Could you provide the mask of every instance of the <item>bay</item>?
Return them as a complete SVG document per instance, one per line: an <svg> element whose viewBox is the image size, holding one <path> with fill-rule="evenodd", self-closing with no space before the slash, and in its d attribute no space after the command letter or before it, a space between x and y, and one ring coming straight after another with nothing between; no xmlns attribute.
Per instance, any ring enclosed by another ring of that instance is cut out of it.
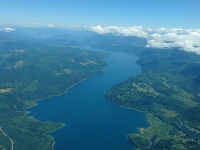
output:
<svg viewBox="0 0 200 150"><path fill-rule="evenodd" d="M65 127L51 134L55 139L55 150L133 150L134 148L129 142L126 137L129 133L137 133L139 127L148 127L148 124L146 120L146 114L135 110L120 107L108 100L104 98L105 93L114 85L124 81L130 77L141 73L141 68L136 62L136 57L122 52L112 52L109 52L109 54L107 61L108 65L105 69L103 74L95 76L80 83L73 87L66 93L59 96L54 96L46 100L39 102L37 106L30 109L32 116L41 121L52 121L66 123Z"/></svg>

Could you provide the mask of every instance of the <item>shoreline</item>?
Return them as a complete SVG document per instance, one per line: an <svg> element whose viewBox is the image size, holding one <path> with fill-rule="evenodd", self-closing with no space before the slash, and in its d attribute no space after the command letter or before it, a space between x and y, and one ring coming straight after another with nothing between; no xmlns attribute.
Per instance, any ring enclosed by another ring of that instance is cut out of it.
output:
<svg viewBox="0 0 200 150"><path fill-rule="evenodd" d="M53 94L45 98L42 98L34 101L34 105L32 106L26 107L28 108L23 108L23 111L27 111L29 109L38 105L38 102L50 99L51 98L54 96L56 96L56 97L67 93L69 90L78 84L83 82L89 79L98 75L101 75L99 74L96 74L92 75L81 80L79 82L75 83L69 87L65 89L67 90L66 91L57 95L53 95ZM54 150L54 145L55 147L56 142L54 138L50 133L52 133L59 130L64 127L66 126L66 124L61 122L59 123L63 124L58 128L46 133L43 134L47 135L47 134L53 138L52 149L53 150ZM29 111L27 112L29 113L24 116L29 116L33 117L35 116L31 115L31 111ZM1 132L1 127L0 130ZM38 120L37 118L36 120Z"/></svg>
<svg viewBox="0 0 200 150"><path fill-rule="evenodd" d="M143 111L135 108L124 106L122 106L118 104L110 99L105 98L109 101L110 101L116 105L121 108L129 109L130 110L134 110L139 112L148 114L150 112L146 111Z"/></svg>
<svg viewBox="0 0 200 150"><path fill-rule="evenodd" d="M54 150L54 147L56 143L54 137L49 133L52 133L61 129L62 128L63 128L67 125L63 123L62 124L61 122L62 126L56 129L46 133L44 134L49 134L49 136L53 137L52 150Z"/></svg>
<svg viewBox="0 0 200 150"><path fill-rule="evenodd" d="M35 100L33 103L36 103L32 106L26 107L27 108L22 108L23 110L27 110L38 105L38 102L42 101L47 100L55 96L55 97L60 96L67 93L68 91L69 90L78 84L84 82L84 81L89 79L98 75L99 74L94 74L96 75L93 75L83 79L80 81L76 83L75 83L69 87L67 88L66 88L65 92L59 93L61 94L53 95L53 94L47 97Z"/></svg>
<svg viewBox="0 0 200 150"><path fill-rule="evenodd" d="M148 127L139 127L138 129L138 133L131 133L126 136L129 141L128 135L129 136L131 134L140 134L141 133L140 129L148 128L152 125L149 124L148 116L149 112L147 111L143 111L138 109L125 106L122 106L118 104L110 99L105 98L107 99L107 100L112 102L114 104L120 108L132 110L134 110L138 112L144 113L146 117L146 122L148 123Z"/></svg>

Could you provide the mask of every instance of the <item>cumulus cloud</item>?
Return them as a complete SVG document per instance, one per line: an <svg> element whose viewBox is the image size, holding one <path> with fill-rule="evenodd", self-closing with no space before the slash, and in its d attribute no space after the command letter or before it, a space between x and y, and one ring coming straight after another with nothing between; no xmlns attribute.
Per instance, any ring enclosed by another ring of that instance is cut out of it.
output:
<svg viewBox="0 0 200 150"><path fill-rule="evenodd" d="M16 29L8 27L3 27L3 29L0 29L0 31L7 32L17 31L16 30Z"/></svg>
<svg viewBox="0 0 200 150"><path fill-rule="evenodd" d="M190 52L194 52L198 54L200 54L200 29L188 29L174 28L170 29L160 28L162 29L157 29L150 33L149 34L147 39L147 43L146 47L165 48L174 48L174 47Z"/></svg>
<svg viewBox="0 0 200 150"><path fill-rule="evenodd" d="M106 34L111 33L115 35L128 36L134 36L147 39L147 42L146 47L161 48L179 48L180 50L184 50L190 52L194 52L198 54L200 54L200 29L192 29L172 28L160 28L156 29L150 28L142 28L141 26L125 27L117 27L115 26L103 27L99 25L98 26L94 26L90 27L90 30L96 32L100 34Z"/></svg>
<svg viewBox="0 0 200 150"><path fill-rule="evenodd" d="M96 32L100 34L105 34L112 33L116 35L129 36L134 36L142 38L147 38L147 34L148 35L143 29L141 26L125 27L119 27L115 26L103 27L99 25L97 26L93 26L89 29L92 31Z"/></svg>

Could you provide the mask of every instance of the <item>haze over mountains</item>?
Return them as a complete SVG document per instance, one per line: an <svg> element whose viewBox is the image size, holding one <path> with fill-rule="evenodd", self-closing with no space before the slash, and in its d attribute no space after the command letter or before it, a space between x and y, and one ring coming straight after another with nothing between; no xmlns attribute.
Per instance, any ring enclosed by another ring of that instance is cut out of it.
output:
<svg viewBox="0 0 200 150"><path fill-rule="evenodd" d="M195 54L200 54L200 29L194 29L172 28L144 28L140 26L126 27L121 27L113 26L103 27L99 25L98 26L84 27L80 28L80 29L84 30L80 32L80 31L79 28L74 28L74 30L64 29L60 30L62 29L51 30L51 32L55 37L56 33L57 35L62 32L63 36L66 32L68 34L72 34L77 38L79 37L83 39L84 38L95 35L96 34L88 31L92 31L101 34L112 34L116 36L125 36L136 37L146 39L146 43L145 47L159 48L163 49L168 48L178 48L185 51L192 52L197 53ZM50 29L46 29L42 29L38 27L28 27L27 26L27 30L31 31L31 32L28 33L31 34L36 37L34 30L39 31L41 31L38 33L44 34L46 30L48 35L43 36L43 38L48 38L48 36L52 36L53 35L49 34ZM0 32L10 33L11 32L18 32L16 31L21 29L18 27L20 29L15 29L15 27L1 27ZM29 30L28 28L34 29L33 31ZM77 33L76 30L77 29L79 30Z"/></svg>

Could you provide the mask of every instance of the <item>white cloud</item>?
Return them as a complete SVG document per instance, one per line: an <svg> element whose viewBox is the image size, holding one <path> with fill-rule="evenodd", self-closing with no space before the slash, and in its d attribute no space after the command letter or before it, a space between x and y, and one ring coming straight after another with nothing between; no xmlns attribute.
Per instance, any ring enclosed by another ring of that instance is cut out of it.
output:
<svg viewBox="0 0 200 150"><path fill-rule="evenodd" d="M46 26L52 28L56 26L53 24L47 24Z"/></svg>
<svg viewBox="0 0 200 150"><path fill-rule="evenodd" d="M147 39L147 43L146 47L161 48L177 48L190 52L194 52L198 54L200 54L200 29L192 29L172 28L157 28L159 29L147 28L145 29L140 26L126 27L117 27L115 26L103 27L99 25L98 26L94 26L90 27L90 30L96 32L100 34L106 34L111 33L115 35L128 36L134 36Z"/></svg>
<svg viewBox="0 0 200 150"><path fill-rule="evenodd" d="M176 47L182 50L184 50L190 52L194 52L198 54L200 54L200 29L187 29L175 28L169 29L161 28L163 29L158 29L154 30L154 33L148 35L146 48L147 47L164 48L172 48Z"/></svg>
<svg viewBox="0 0 200 150"><path fill-rule="evenodd" d="M16 29L8 27L3 27L3 29L0 29L0 31L7 32L17 31L16 30Z"/></svg>
<svg viewBox="0 0 200 150"><path fill-rule="evenodd" d="M112 33L116 35L129 36L134 36L142 38L147 38L147 34L148 35L143 29L141 26L125 27L119 27L115 26L103 27L99 25L97 26L93 26L89 29L92 31L96 32L100 34L105 34Z"/></svg>
<svg viewBox="0 0 200 150"><path fill-rule="evenodd" d="M108 31L107 31L104 29L99 25L97 26L93 26L89 29L100 34L106 34L110 32Z"/></svg>
<svg viewBox="0 0 200 150"><path fill-rule="evenodd" d="M52 28L56 26L54 24L50 24L36 23L31 23L29 24L24 26L24 27L28 27L32 28L36 27L34 28L45 27Z"/></svg>

